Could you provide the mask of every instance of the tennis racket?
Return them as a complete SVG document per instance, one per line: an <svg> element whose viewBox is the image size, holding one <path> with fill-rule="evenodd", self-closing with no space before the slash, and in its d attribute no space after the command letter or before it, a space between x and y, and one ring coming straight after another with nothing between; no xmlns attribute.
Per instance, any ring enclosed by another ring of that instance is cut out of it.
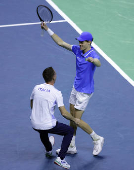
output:
<svg viewBox="0 0 134 170"><path fill-rule="evenodd" d="M46 6L42 5L39 5L36 10L38 16L41 22L50 23L53 19L53 14L51 10ZM44 35L44 30L42 29L41 37L42 36Z"/></svg>

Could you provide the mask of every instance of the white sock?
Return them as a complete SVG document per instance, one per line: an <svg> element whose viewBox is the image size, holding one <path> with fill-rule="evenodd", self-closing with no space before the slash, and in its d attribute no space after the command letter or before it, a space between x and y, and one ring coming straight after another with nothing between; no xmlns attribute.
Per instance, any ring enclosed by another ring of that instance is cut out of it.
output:
<svg viewBox="0 0 134 170"><path fill-rule="evenodd" d="M98 135L93 131L90 135L91 137L94 141L99 140L99 135Z"/></svg>
<svg viewBox="0 0 134 170"><path fill-rule="evenodd" d="M73 136L72 139L72 141L75 141L75 137L77 136Z"/></svg>
<svg viewBox="0 0 134 170"><path fill-rule="evenodd" d="M70 144L71 147L75 146L75 137L77 136L73 136Z"/></svg>

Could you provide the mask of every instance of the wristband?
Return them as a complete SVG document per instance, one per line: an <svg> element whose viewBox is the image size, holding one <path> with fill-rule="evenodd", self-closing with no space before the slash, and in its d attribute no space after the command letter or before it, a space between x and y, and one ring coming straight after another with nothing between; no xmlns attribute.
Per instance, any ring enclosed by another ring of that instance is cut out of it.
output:
<svg viewBox="0 0 134 170"><path fill-rule="evenodd" d="M55 33L50 29L49 30L49 27L47 31L50 36L51 36Z"/></svg>

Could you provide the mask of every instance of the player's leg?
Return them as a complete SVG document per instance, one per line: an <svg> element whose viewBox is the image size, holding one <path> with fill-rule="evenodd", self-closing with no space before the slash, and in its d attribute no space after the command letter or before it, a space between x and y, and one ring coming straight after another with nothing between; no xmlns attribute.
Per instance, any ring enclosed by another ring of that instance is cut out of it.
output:
<svg viewBox="0 0 134 170"><path fill-rule="evenodd" d="M70 121L70 125L74 130L74 132L72 140L68 149L68 150L67 154L68 153L74 154L77 153L76 147L75 144L75 140L77 128L77 126L74 122ZM75 107L74 106L76 103L77 97L76 99L77 92L73 86L71 93L69 101L70 105L70 113L73 114L71 115L75 117Z"/></svg>
<svg viewBox="0 0 134 170"><path fill-rule="evenodd" d="M84 113L84 109L85 110L90 98L92 97L92 94L88 94L80 93L78 91L77 96L76 105L74 106L76 110L75 111L75 118L78 118L80 120L79 127L82 129L91 136L92 139L94 144L93 155L98 155L101 151L103 146L104 140L104 138L96 134L89 125L90 124L88 124L82 120L81 121L82 113L83 111Z"/></svg>
<svg viewBox="0 0 134 170"><path fill-rule="evenodd" d="M92 139L94 144L93 155L98 155L102 149L103 144L104 142L104 138L96 134L89 125L90 124L88 124L82 120L81 119L82 116L87 106L89 101L93 94L88 94L77 92L76 91L76 96L75 96L76 98L74 108L76 109L73 112L74 117L79 119L80 120L79 127L82 129L91 136ZM76 149L75 142L75 136L73 136L70 146L68 150L71 150L71 147ZM76 135L76 130L75 133Z"/></svg>
<svg viewBox="0 0 134 170"><path fill-rule="evenodd" d="M72 121L70 121L70 125L74 130L74 136L76 136L77 125ZM75 117L75 109L73 104L70 104L70 111L71 115Z"/></svg>
<svg viewBox="0 0 134 170"><path fill-rule="evenodd" d="M70 144L68 149L68 153L72 153L73 154L77 153L75 141L76 137L77 126L74 122L70 121L70 126L73 127L74 131L73 137ZM82 115L84 111L81 111L77 112L78 110L74 108L74 105L70 104L70 112L73 112L71 113L74 117L78 117L76 118L81 119Z"/></svg>
<svg viewBox="0 0 134 170"><path fill-rule="evenodd" d="M70 169L70 165L64 160L66 159L64 159L70 143L73 135L73 128L65 124L58 122L57 122L56 126L50 130L48 130L49 133L61 135L63 136L62 144L61 145L61 149L58 150L58 152L55 152L59 155L58 156L54 163L58 165L68 169L69 167Z"/></svg>
<svg viewBox="0 0 134 170"><path fill-rule="evenodd" d="M65 124L58 122L57 122L55 127L47 131L50 133L59 135L63 136L62 144L61 145L61 149L62 151L59 156L63 159L64 159L66 153L69 145L71 141L73 134L74 131L73 128Z"/></svg>
<svg viewBox="0 0 134 170"><path fill-rule="evenodd" d="M75 109L75 116L74 117L80 120L79 125L79 127L87 133L90 134L93 132L92 128L85 122L84 122L81 118L83 114L85 112L77 109Z"/></svg>
<svg viewBox="0 0 134 170"><path fill-rule="evenodd" d="M82 116L84 112L83 110L79 110L75 108L74 109L74 105L70 104L70 111L72 115L76 118L81 119ZM91 134L93 131L89 125L85 122L82 120L81 121L80 125L82 126L78 126L81 128L86 132L89 134ZM70 121L70 126L73 127L74 131L74 136L76 136L76 134L77 126L74 122Z"/></svg>
<svg viewBox="0 0 134 170"><path fill-rule="evenodd" d="M82 116L84 112L83 110L79 110L75 108L74 107L74 112L73 116L78 119L81 120L79 127L89 134L91 134L93 131L89 125L85 122L82 120L81 119ZM76 137L76 135L77 125L72 122L73 123L69 125L72 126L74 129L74 134L72 140L68 149L68 153L75 152L73 153L77 152L76 147L75 141Z"/></svg>
<svg viewBox="0 0 134 170"><path fill-rule="evenodd" d="M39 130L33 129L38 132L39 132L40 136L40 139L46 150L46 156L48 157L52 156L52 147L54 144L54 137L52 136L48 137L48 133L47 130Z"/></svg>
<svg viewBox="0 0 134 170"><path fill-rule="evenodd" d="M90 99L92 95L87 95L83 93L77 92L73 86L71 93L69 101L70 105L70 113L76 118L81 119L82 116L85 110L89 100ZM74 130L74 134L68 150L71 151L71 150L75 150L76 153L75 139L76 137L77 125L75 123L71 122L70 121L70 126L72 126ZM91 128L90 129L91 131Z"/></svg>

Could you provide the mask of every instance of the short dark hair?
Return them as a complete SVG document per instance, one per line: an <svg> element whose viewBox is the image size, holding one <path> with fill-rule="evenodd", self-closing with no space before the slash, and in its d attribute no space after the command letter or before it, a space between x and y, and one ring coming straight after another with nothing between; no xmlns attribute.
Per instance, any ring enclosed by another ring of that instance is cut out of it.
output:
<svg viewBox="0 0 134 170"><path fill-rule="evenodd" d="M45 81L46 82L50 82L53 78L53 77L55 74L55 72L53 68L51 67L46 68L43 72L42 75Z"/></svg>

